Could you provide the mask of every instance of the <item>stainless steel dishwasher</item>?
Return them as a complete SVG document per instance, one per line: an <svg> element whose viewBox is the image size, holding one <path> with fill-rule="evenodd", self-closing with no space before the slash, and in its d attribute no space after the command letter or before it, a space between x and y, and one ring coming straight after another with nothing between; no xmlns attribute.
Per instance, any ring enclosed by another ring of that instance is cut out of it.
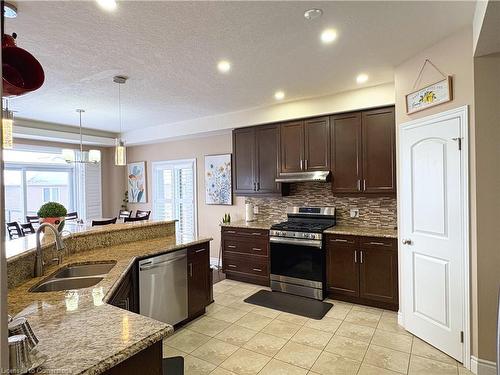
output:
<svg viewBox="0 0 500 375"><path fill-rule="evenodd" d="M170 253L146 259L139 261L139 284L140 314L173 325L185 320L188 316L188 289L187 266L187 248Z"/></svg>

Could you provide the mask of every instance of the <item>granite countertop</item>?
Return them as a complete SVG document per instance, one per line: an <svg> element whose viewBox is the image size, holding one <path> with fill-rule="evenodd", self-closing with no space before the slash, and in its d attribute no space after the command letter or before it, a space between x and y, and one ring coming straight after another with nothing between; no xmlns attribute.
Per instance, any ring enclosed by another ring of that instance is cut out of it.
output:
<svg viewBox="0 0 500 375"><path fill-rule="evenodd" d="M348 235L363 236L369 237L392 238L397 238L397 229L385 228L364 227L356 226L346 226L338 225L325 230L324 233L329 234Z"/></svg>
<svg viewBox="0 0 500 375"><path fill-rule="evenodd" d="M42 354L48 355L48 359L39 373L44 374L56 373L73 374L98 374L103 372L167 336L173 332L173 327L165 323L121 309L106 303L136 259L173 251L195 244L210 241L212 238L197 238L188 242L177 241L173 236L111 246L74 254L66 257L63 264L49 267L45 271L45 276L31 279L10 290L8 294L8 310L11 315L26 316L40 341L37 348ZM101 282L92 287L70 291L31 293L28 289L53 273L64 265L81 262L93 263L108 260L115 260L116 264Z"/></svg>
<svg viewBox="0 0 500 375"><path fill-rule="evenodd" d="M351 235L362 236L388 238L397 238L397 230L390 228L379 228L371 227L353 226L337 225L326 230L324 233L329 234ZM275 222L258 220L260 221L247 222L242 220L234 222L221 224L222 227L244 228L269 230L270 228Z"/></svg>
<svg viewBox="0 0 500 375"><path fill-rule="evenodd" d="M136 228L139 227L160 225L176 221L148 220L132 222L125 223L121 222L114 224L92 227L91 222L80 224L73 222L66 222L63 232L63 238L85 236L97 233L120 231L129 229L132 227ZM30 234L23 237L5 241L6 253L7 260L36 250L36 234ZM42 235L42 249L53 245L55 241L53 235L46 236Z"/></svg>

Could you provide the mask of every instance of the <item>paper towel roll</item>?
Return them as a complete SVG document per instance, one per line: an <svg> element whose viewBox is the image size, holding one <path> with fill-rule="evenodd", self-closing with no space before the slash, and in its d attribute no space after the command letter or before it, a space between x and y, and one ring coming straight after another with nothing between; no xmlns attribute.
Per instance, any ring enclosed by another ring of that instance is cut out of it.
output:
<svg viewBox="0 0 500 375"><path fill-rule="evenodd" d="M246 203L245 208L245 217L247 222L253 221L255 220L254 213L254 205L251 203Z"/></svg>

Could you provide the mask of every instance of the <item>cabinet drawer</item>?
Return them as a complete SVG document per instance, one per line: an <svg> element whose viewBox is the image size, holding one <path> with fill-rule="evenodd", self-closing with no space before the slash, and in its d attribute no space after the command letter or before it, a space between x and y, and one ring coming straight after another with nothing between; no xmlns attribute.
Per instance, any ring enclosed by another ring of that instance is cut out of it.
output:
<svg viewBox="0 0 500 375"><path fill-rule="evenodd" d="M209 262L209 257L210 249L208 241L207 243L203 243L189 247L188 250L188 262Z"/></svg>
<svg viewBox="0 0 500 375"><path fill-rule="evenodd" d="M269 230L267 230L246 228L226 227L222 227L222 235L229 237L240 237L251 238L255 239L262 238L267 239L269 235Z"/></svg>
<svg viewBox="0 0 500 375"><path fill-rule="evenodd" d="M236 240L232 238L224 239L224 246L223 250L226 252L232 252L245 253L255 255L268 257L268 242L260 240L261 241L249 241L251 240L244 241Z"/></svg>
<svg viewBox="0 0 500 375"><path fill-rule="evenodd" d="M386 248L391 248L396 249L397 247L396 243L396 239L389 238L371 237L361 237L360 240L360 246L363 247L369 246L370 247L378 247L388 249Z"/></svg>
<svg viewBox="0 0 500 375"><path fill-rule="evenodd" d="M256 257L255 256L226 252L223 259L223 266L226 271L238 272L262 276L268 276L268 258Z"/></svg>

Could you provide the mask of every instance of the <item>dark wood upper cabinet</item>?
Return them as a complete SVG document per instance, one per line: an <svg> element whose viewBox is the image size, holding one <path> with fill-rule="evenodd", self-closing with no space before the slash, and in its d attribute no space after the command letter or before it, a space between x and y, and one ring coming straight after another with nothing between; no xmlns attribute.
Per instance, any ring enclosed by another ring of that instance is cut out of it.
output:
<svg viewBox="0 0 500 375"><path fill-rule="evenodd" d="M255 175L257 193L264 194L280 193L281 184L275 182L279 168L279 142L280 130L279 125L268 125L268 126L255 127L256 153L256 168Z"/></svg>
<svg viewBox="0 0 500 375"><path fill-rule="evenodd" d="M210 282L210 269L209 254L210 250L208 242L197 245L188 248L188 316L191 317L195 316L205 311L205 307L210 303L210 291L211 287Z"/></svg>
<svg viewBox="0 0 500 375"><path fill-rule="evenodd" d="M280 133L281 163L281 172L285 173L292 172L300 172L304 170L304 121L297 121L295 122L288 122L281 125Z"/></svg>
<svg viewBox="0 0 500 375"><path fill-rule="evenodd" d="M233 178L235 194L241 194L254 193L256 183L254 178L255 162L255 128L242 128L233 131L233 159L234 163L233 170Z"/></svg>
<svg viewBox="0 0 500 375"><path fill-rule="evenodd" d="M320 118L315 118L304 121L304 133L305 135L304 139L305 151L304 170L310 171L319 170L330 170L330 132L329 117L322 117Z"/></svg>
<svg viewBox="0 0 500 375"><path fill-rule="evenodd" d="M395 193L396 189L395 156L395 120L394 107L386 108L362 112L362 142L363 164L363 191L367 193Z"/></svg>
<svg viewBox="0 0 500 375"><path fill-rule="evenodd" d="M236 195L245 195L243 196L281 194L281 184L275 182L279 168L279 156L280 128L278 124L245 128L233 130L233 158L234 162L233 171L234 190Z"/></svg>
<svg viewBox="0 0 500 375"><path fill-rule="evenodd" d="M333 192L340 193L358 193L362 191L361 181L362 177L361 151L362 147L361 138L361 112L357 112L331 116L330 120L331 126L331 149L332 184Z"/></svg>

